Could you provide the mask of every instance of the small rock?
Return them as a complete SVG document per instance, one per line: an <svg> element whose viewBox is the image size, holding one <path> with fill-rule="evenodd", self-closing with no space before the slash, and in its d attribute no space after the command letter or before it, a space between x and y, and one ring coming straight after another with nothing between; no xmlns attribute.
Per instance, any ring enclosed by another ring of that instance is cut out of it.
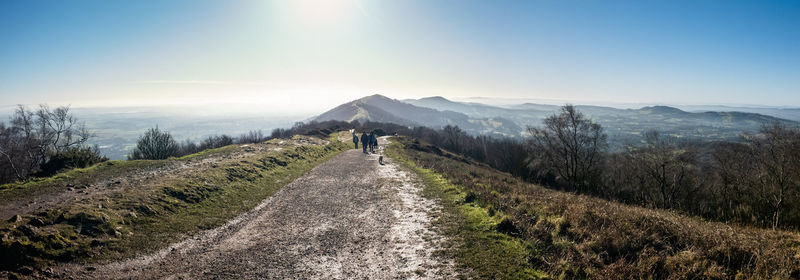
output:
<svg viewBox="0 0 800 280"><path fill-rule="evenodd" d="M35 272L34 271L31 267L25 266L24 266L23 267L19 269L20 274L27 275L31 275Z"/></svg>
<svg viewBox="0 0 800 280"><path fill-rule="evenodd" d="M15 215L11 217L8 221L11 223L17 223L22 221L22 217L19 215Z"/></svg>
<svg viewBox="0 0 800 280"><path fill-rule="evenodd" d="M27 223L30 225L38 227L41 227L46 225L44 221L39 218L33 218Z"/></svg>
<svg viewBox="0 0 800 280"><path fill-rule="evenodd" d="M19 227L18 226L18 230L27 236L33 236L37 235L39 231L35 228L28 225L23 225Z"/></svg>

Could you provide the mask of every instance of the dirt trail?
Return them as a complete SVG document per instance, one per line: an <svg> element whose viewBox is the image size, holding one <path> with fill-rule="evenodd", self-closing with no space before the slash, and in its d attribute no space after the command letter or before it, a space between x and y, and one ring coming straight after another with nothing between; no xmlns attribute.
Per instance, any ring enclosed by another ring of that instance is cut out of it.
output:
<svg viewBox="0 0 800 280"><path fill-rule="evenodd" d="M436 203L420 196L420 181L416 176L401 169L389 159L384 159L385 165L378 165L378 155L367 155L358 150L349 150L312 170L257 206L220 227L173 245L155 254L94 267L86 267L74 264L56 269L56 275L75 278L134 279L287 279L408 279L455 278L455 269L451 261L435 254L444 238L431 229L431 221L440 211Z"/></svg>

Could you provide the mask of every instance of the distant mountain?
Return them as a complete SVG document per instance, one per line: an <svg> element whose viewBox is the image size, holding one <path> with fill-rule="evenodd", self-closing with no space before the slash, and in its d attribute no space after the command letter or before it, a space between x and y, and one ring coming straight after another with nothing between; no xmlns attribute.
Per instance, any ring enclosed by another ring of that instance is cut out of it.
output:
<svg viewBox="0 0 800 280"><path fill-rule="evenodd" d="M682 106L676 106L682 109L691 112L707 112L711 111L718 112L738 112L755 113L795 121L800 121L800 108L790 108L768 107L738 107L730 106L708 105L684 105Z"/></svg>
<svg viewBox="0 0 800 280"><path fill-rule="evenodd" d="M466 114L444 109L443 110L416 106L399 100L391 99L381 95L372 95L340 105L314 118L315 121L339 120L348 121L365 121L388 122L411 126L425 126L433 128L439 128L449 125L455 125L470 133L477 134L496 134L515 137L519 136L522 130L515 122L498 116L490 118L472 117Z"/></svg>
<svg viewBox="0 0 800 280"><path fill-rule="evenodd" d="M418 99L412 99L402 100L405 102L417 106L436 109L442 111L452 111L462 113L474 117L494 117L506 115L509 109L493 106L477 103L469 103L452 101L440 96L430 97Z"/></svg>
<svg viewBox="0 0 800 280"><path fill-rule="evenodd" d="M455 125L472 134L483 134L519 137L526 126L541 126L544 119L560 111L560 106L528 103L506 107L500 107L477 103L457 102L439 96L419 99L397 100L378 95L373 95L343 104L313 119L318 121L331 120L389 122L411 126L417 125L438 128L448 125ZM577 109L603 126L608 135L612 149L621 147L627 143L637 143L641 141L643 133L649 130L658 130L664 134L685 139L718 140L738 140L742 134L757 132L764 124L779 123L798 125L797 122L756 113L744 112L720 112L716 111L690 112L669 106L649 106L636 109L622 109L610 107L586 105L576 105Z"/></svg>
<svg viewBox="0 0 800 280"><path fill-rule="evenodd" d="M638 109L622 109L610 107L586 105L575 105L578 110L602 125L609 135L612 144L617 144L641 141L641 136L644 131L655 129L669 135L686 138L705 139L736 139L743 133L757 132L763 124L776 123L798 124L793 121L762 114L747 112L718 112L714 111L700 112L688 112L671 106L651 106ZM469 103L452 101L441 97L431 97L404 101L419 106L439 110L447 110L462 113L471 117L490 118L501 116L515 123L520 127L533 126L539 126L545 118L558 112L560 106L542 104L528 103L504 107L499 107L476 103Z"/></svg>

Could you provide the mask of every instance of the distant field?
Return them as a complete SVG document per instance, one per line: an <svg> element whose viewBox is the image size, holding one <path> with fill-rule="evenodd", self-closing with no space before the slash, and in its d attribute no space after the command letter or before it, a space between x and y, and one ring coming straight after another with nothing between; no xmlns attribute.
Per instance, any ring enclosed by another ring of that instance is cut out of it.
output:
<svg viewBox="0 0 800 280"><path fill-rule="evenodd" d="M73 109L76 117L86 122L87 127L95 133L96 137L92 138L89 143L98 145L102 153L113 160L125 159L130 150L134 147L137 139L146 129L156 126L171 133L175 139L181 142L187 140L199 142L206 137L215 135L226 134L234 137L252 130L262 130L266 135L274 128L291 126L294 122L302 120L302 116L289 116L269 115L267 111L263 115L250 114L246 115L236 114L191 115L184 112L176 113L157 108L127 108L118 110L96 109Z"/></svg>

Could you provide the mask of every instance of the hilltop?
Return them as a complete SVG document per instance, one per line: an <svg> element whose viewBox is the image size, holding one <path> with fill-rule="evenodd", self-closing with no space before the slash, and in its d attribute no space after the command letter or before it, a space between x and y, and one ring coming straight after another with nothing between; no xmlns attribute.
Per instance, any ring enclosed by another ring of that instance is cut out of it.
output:
<svg viewBox="0 0 800 280"><path fill-rule="evenodd" d="M516 137L522 132L522 128L513 122L500 116L486 117L472 117L463 113L416 106L402 101L375 94L340 105L314 118L313 121L322 121L335 120L351 122L355 121L360 122L377 122L394 123L409 126L425 126L433 128L440 128L448 125L457 126L471 133L478 134L492 134Z"/></svg>

